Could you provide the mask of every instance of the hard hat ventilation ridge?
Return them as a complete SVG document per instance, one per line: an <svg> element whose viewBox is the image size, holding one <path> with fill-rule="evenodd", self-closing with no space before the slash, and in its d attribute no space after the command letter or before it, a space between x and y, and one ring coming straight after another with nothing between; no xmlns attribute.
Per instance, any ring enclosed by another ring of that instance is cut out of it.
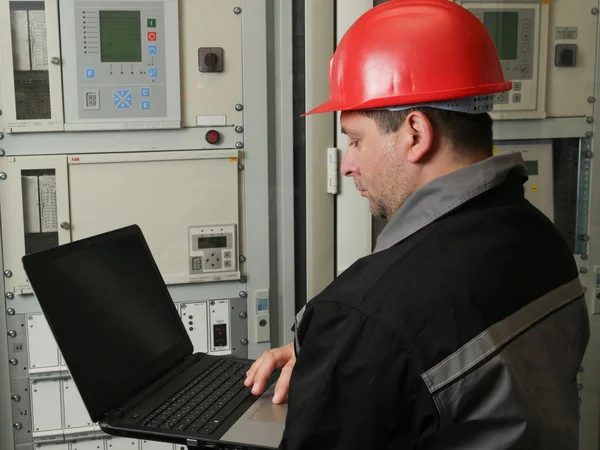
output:
<svg viewBox="0 0 600 450"><path fill-rule="evenodd" d="M487 113L493 110L493 105L494 95L481 95L479 96L474 96L457 99L422 103L413 104L390 107L371 109L375 110L399 111L421 107L429 107L471 114L480 114Z"/></svg>

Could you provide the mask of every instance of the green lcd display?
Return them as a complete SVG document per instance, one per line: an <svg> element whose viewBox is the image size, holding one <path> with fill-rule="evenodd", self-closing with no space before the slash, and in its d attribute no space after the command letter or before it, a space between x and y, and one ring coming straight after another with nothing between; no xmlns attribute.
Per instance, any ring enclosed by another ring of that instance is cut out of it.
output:
<svg viewBox="0 0 600 450"><path fill-rule="evenodd" d="M516 60L518 51L518 27L519 17L518 12L504 12L494 11L484 13L484 24L495 43L499 56L501 60Z"/></svg>
<svg viewBox="0 0 600 450"><path fill-rule="evenodd" d="M100 41L101 61L111 63L142 62L142 34L140 16L140 11L114 11L102 10L99 12L100 32Z"/></svg>
<svg viewBox="0 0 600 450"><path fill-rule="evenodd" d="M538 161L524 161L527 169L528 174L531 176L535 176L539 175L539 172Z"/></svg>
<svg viewBox="0 0 600 450"><path fill-rule="evenodd" d="M224 248L227 246L227 236L216 236L214 237L204 237L198 238L198 248L201 249Z"/></svg>

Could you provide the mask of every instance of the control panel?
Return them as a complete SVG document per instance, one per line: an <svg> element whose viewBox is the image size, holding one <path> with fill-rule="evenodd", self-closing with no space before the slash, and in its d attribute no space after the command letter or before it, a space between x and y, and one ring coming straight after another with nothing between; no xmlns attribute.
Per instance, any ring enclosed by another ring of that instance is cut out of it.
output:
<svg viewBox="0 0 600 450"><path fill-rule="evenodd" d="M229 300L224 299L222 300L209 301L209 314L211 330L210 334L211 334L209 351L212 353L221 352L231 353L229 333L230 334L229 326L230 320L230 304Z"/></svg>
<svg viewBox="0 0 600 450"><path fill-rule="evenodd" d="M65 85L73 87L65 91L65 130L153 128L176 128L180 127L179 72L178 9L176 0L148 1L68 0L61 3L61 28L64 59L63 69Z"/></svg>
<svg viewBox="0 0 600 450"><path fill-rule="evenodd" d="M189 228L189 266L191 278L203 275L214 276L215 280L230 279L235 279L237 270L237 240L236 225L228 225L196 226Z"/></svg>
<svg viewBox="0 0 600 450"><path fill-rule="evenodd" d="M548 21L547 14L542 16L542 7L539 1L516 3L480 2L456 1L475 15L485 26L493 39L500 58L505 79L513 82L512 91L496 94L494 100L494 111L491 115L498 119L531 118L545 118L545 92Z"/></svg>

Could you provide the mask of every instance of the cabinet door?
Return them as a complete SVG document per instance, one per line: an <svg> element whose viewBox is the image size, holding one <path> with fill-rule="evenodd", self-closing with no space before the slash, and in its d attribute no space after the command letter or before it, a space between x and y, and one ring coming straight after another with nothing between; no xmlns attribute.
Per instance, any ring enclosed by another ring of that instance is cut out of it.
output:
<svg viewBox="0 0 600 450"><path fill-rule="evenodd" d="M27 254L70 242L71 238L69 226L69 200L66 155L54 156L28 156L0 158L0 174L5 174L0 181L0 214L3 249L4 267L12 272L13 276L5 279L5 289L17 295L28 294L32 292L21 264L21 258Z"/></svg>
<svg viewBox="0 0 600 450"><path fill-rule="evenodd" d="M61 73L61 61L59 35L58 0L34 1L11 1L0 3L0 73L3 103L4 126L5 132L31 132L63 130L63 103Z"/></svg>
<svg viewBox="0 0 600 450"><path fill-rule="evenodd" d="M373 220L369 208L368 200L360 196L351 177L345 177L340 172L339 187L339 192L336 199L336 224L337 260L336 275L340 274L358 259L371 253L372 249L372 240ZM336 28L337 32L336 43L340 41L348 29L361 15L374 6L373 0L336 0ZM349 139L342 133L338 114L336 118L336 135L337 147L341 150L338 159L340 165Z"/></svg>

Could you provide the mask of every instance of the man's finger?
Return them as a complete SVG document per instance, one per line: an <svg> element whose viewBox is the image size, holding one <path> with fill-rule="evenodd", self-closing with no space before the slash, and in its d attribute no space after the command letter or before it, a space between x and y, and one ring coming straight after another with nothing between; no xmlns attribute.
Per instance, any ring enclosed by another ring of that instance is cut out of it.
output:
<svg viewBox="0 0 600 450"><path fill-rule="evenodd" d="M243 384L247 387L249 387L253 384L256 372L263 362L265 354L263 353L251 366L249 370L246 373L246 378Z"/></svg>
<svg viewBox="0 0 600 450"><path fill-rule="evenodd" d="M273 403L278 404L284 401L287 396L289 389L290 380L293 368L295 363L295 359L293 358L284 366L282 370L279 378L276 385L273 399Z"/></svg>
<svg viewBox="0 0 600 450"><path fill-rule="evenodd" d="M253 378L253 385L252 392L254 395L258 395L264 392L267 380L272 374L275 368L283 364L282 358L277 349L277 350L266 352L262 364L258 368Z"/></svg>

